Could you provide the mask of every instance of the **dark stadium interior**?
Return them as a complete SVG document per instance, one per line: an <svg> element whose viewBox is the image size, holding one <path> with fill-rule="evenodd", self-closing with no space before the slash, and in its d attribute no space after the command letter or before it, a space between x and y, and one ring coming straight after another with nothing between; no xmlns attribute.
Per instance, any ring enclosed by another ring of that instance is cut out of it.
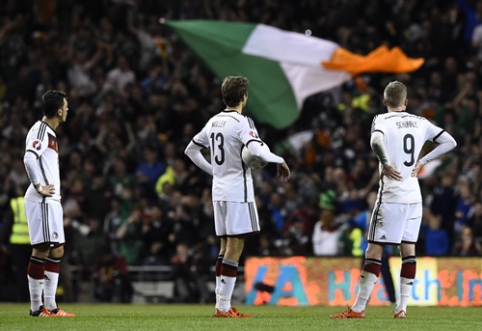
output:
<svg viewBox="0 0 482 331"><path fill-rule="evenodd" d="M276 183L276 167L272 164L253 173L262 233L247 239L243 256L313 256L313 228L321 218L330 231L341 232L338 250L325 255L353 256L353 243L349 236L354 219L368 208L367 197L378 189L378 162L369 145L370 126L374 115L383 112L382 93L387 82L397 79L410 87L408 112L427 117L450 133L458 141L458 147L442 159L442 163L434 172L420 180L424 201L424 223L417 246L417 256L482 256L482 39L472 38L476 29L482 26L482 16L476 16L476 1L318 0L281 1L95 0L32 1L24 0L2 0L0 6L0 245L0 301L17 301L15 279L9 243L11 217L10 199L22 194L30 183L22 162L28 128L41 117L40 98L45 91L55 89L66 91L70 108L68 121L57 128L66 239L61 279L64 301L82 301L82 283L97 284L103 264L113 263L126 298L118 296L116 300L123 302L131 301L129 280L170 280L186 291L175 296L180 302L207 302L211 300L206 280L211 280L218 251L218 240L215 236L211 195L211 178L194 165L183 153L185 146L211 116L223 109L219 81L160 19L208 19L263 23L287 30L304 33L309 28L316 37L331 40L354 53L366 54L380 45L399 46L408 56L425 58L425 64L413 73L397 74L369 73L339 87L310 97L305 101L300 119L287 129L277 130L267 124L257 123L261 138L288 162L293 178L287 183ZM289 138L300 132L312 132L312 139L294 148ZM94 292L97 301L112 301L108 293ZM440 247L440 235L449 237L448 243Z"/></svg>

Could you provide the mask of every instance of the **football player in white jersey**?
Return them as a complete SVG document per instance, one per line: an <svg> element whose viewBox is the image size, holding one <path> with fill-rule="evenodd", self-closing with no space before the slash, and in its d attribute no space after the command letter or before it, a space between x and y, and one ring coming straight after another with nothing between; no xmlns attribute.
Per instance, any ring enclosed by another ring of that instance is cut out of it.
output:
<svg viewBox="0 0 482 331"><path fill-rule="evenodd" d="M422 217L422 198L417 176L421 166L456 147L456 142L451 135L422 117L417 116L404 112L408 103L406 86L402 82L395 81L388 84L384 92L384 103L387 108L387 113L375 116L371 131L371 146L380 161L380 186L370 223L368 237L368 246L365 254L366 258L359 282L359 289L356 300L353 306L340 314L331 315L332 318L364 318L366 305L374 286L378 280L383 250L386 245L399 245L402 259L400 278L400 300L395 309L393 318L406 318L407 303L413 286L416 270L415 245L417 241ZM438 144L432 151L418 160L420 151L427 140Z"/></svg>
<svg viewBox="0 0 482 331"><path fill-rule="evenodd" d="M26 137L26 151L24 157L24 163L31 183L25 194L25 209L28 225L31 244L33 249L27 273L29 284L31 303L30 316L39 317L72 317L76 315L64 311L57 306L55 298L59 275L60 262L64 252L63 246L65 239L63 225L63 212L61 203L58 146L55 130L59 124L65 122L68 114L68 104L65 92L52 90L46 92L42 97L43 118L32 126Z"/></svg>
<svg viewBox="0 0 482 331"><path fill-rule="evenodd" d="M221 238L221 245L216 267L216 298L215 317L228 317L232 318L249 317L249 315L239 313L231 304L231 298L237 275L238 264L244 245L244 236L254 234L260 231L258 216L255 201L251 169L244 164L241 157L243 146L247 147L251 153L267 162L277 163L278 177L285 182L290 176L290 171L284 159L270 152L265 144L259 137L253 121L242 114L248 98L248 78L236 76L229 76L224 79L221 89L226 109L211 118L202 130L192 140L185 150L186 155L200 168L213 176L212 195L216 235ZM207 162L200 151L205 148L210 148L211 163Z"/></svg>

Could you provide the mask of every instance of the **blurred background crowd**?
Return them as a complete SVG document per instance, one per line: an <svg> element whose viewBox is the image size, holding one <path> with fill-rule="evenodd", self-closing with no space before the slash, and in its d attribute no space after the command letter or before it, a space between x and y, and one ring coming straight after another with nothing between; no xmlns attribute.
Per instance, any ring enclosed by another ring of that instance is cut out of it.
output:
<svg viewBox="0 0 482 331"><path fill-rule="evenodd" d="M301 0L296 2L285 0L201 0L197 1L179 0L61 0L3 0L0 12L0 274L2 285L12 283L14 253L9 242L13 214L10 201L23 195L29 182L23 166L24 143L29 127L42 116L39 106L41 95L50 88L67 91L70 111L68 121L57 128L66 237L64 264L74 266L86 278L101 283L111 283L113 278L101 273L108 264L127 278L127 267L133 265L172 266L171 277L184 279L191 288L201 274L209 277L218 252L218 241L214 233L210 177L191 163L183 154L185 146L210 117L224 108L220 94L220 82L159 19L210 19L262 23L302 33L309 29L313 36L331 40L354 53L367 54L379 45L399 46L411 57L425 57L425 64L414 73L393 75L375 73L364 75L336 89L310 97L305 103L300 119L286 130L274 130L269 124L257 123L261 138L277 153L284 157L292 170L292 179L283 185L276 180L274 164L254 173L262 234L247 239L244 256L288 256L293 255L362 256L364 247L364 233L378 187L378 161L369 147L370 126L374 115L385 111L381 101L383 89L388 82L397 79L410 87L408 112L427 117L457 138L458 147L424 174L420 181L424 198L424 220L417 248L419 255L442 256L480 256L482 252L482 79L482 1L458 0L368 0ZM108 301L105 290L99 289L97 299Z"/></svg>

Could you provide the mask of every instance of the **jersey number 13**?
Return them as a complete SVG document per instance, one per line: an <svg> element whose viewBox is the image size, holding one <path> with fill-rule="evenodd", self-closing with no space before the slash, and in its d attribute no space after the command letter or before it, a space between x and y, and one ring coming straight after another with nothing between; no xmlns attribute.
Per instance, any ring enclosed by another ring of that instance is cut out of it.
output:
<svg viewBox="0 0 482 331"><path fill-rule="evenodd" d="M217 133L216 135L213 131L210 136L212 146L211 146L214 158L216 164L221 165L224 163L225 159L224 140L224 135L221 133Z"/></svg>

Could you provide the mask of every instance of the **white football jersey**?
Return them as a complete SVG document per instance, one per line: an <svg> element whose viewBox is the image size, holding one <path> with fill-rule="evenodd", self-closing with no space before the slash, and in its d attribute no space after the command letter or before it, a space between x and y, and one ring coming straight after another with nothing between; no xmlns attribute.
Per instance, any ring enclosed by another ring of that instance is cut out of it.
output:
<svg viewBox="0 0 482 331"><path fill-rule="evenodd" d="M60 190L60 177L59 168L58 145L55 131L46 123L42 121L38 121L32 126L27 135L26 140L26 153L32 152L36 155L40 170L42 179L40 184L43 186L48 185L54 185L55 192L52 197L45 197L38 193L33 184L29 186L25 195L26 200L51 203L60 203L61 199Z"/></svg>
<svg viewBox="0 0 482 331"><path fill-rule="evenodd" d="M380 183L379 195L378 199L384 202L404 204L421 202L422 200L418 179L415 177L411 177L411 173L419 158L420 152L426 141L435 141L445 131L424 118L404 112L390 112L375 116L372 126L371 133L378 131L383 133L385 150L387 154L390 164L400 172L403 178L403 181L391 180L385 176L381 178Z"/></svg>
<svg viewBox="0 0 482 331"><path fill-rule="evenodd" d="M211 162L213 173L212 200L217 201L246 202L254 202L254 197L253 181L251 174L251 169L244 164L241 157L242 147L254 141L261 142L253 121L248 117L241 114L233 110L224 110L210 119L202 130L193 139L193 143L204 148L210 148Z"/></svg>

